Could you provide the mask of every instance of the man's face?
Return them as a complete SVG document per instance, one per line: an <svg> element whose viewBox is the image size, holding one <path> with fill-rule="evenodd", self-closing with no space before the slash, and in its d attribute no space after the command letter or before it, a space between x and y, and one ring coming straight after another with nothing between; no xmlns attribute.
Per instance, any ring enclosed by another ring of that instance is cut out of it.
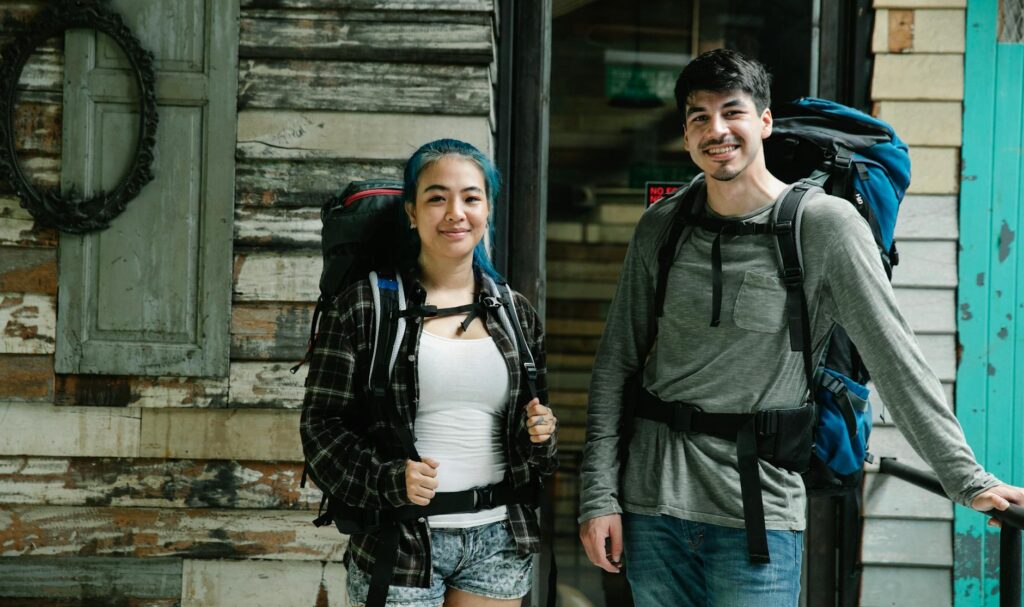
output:
<svg viewBox="0 0 1024 607"><path fill-rule="evenodd" d="M770 110L758 111L750 95L741 91L722 93L707 91L696 91L690 95L686 105L684 143L693 160L706 175L720 181L729 181L741 175L747 167L757 161L763 166L762 141L771 134L772 120Z"/></svg>

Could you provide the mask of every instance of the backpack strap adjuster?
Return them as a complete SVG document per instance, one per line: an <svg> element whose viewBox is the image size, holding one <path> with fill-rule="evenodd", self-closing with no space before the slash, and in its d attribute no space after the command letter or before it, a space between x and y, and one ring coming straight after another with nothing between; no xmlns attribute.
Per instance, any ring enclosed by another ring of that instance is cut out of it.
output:
<svg viewBox="0 0 1024 607"><path fill-rule="evenodd" d="M778 415L776 411L763 411L755 414L755 429L758 435L764 436L776 434L778 431Z"/></svg>
<svg viewBox="0 0 1024 607"><path fill-rule="evenodd" d="M690 432L692 428L693 422L694 407L683 403L671 403L672 410L670 420L668 425L674 432Z"/></svg>
<svg viewBox="0 0 1024 607"><path fill-rule="evenodd" d="M793 221L782 221L775 223L775 234L789 234L793 232Z"/></svg>
<svg viewBox="0 0 1024 607"><path fill-rule="evenodd" d="M797 286L802 282L803 276L802 268L796 267L791 267L789 268L785 268L781 273L783 283L788 287L793 287Z"/></svg>

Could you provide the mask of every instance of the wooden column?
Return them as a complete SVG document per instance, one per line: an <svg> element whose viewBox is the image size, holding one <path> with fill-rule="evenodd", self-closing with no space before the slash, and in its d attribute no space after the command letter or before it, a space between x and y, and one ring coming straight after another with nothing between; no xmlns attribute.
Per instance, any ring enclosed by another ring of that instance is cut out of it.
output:
<svg viewBox="0 0 1024 607"><path fill-rule="evenodd" d="M508 0L512 6L501 12L503 16L511 14L511 25L502 24L502 30L511 29L511 40L501 41L512 46L510 94L501 94L500 100L508 104L509 112L502 111L498 134L509 142L507 165L503 167L507 184L505 203L508 213L504 239L499 238L499 245L504 243L507 263L507 276L511 284L533 302L543 317L545 288L545 244L548 147L548 127L551 19L551 1L527 2ZM498 150L503 150L504 141L498 141Z"/></svg>

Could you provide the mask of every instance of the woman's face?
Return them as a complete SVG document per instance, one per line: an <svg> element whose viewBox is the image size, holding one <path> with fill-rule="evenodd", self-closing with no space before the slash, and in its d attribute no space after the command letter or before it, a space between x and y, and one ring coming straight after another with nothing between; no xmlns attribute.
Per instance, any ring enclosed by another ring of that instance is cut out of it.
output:
<svg viewBox="0 0 1024 607"><path fill-rule="evenodd" d="M473 250L484 236L487 226L489 207L484 176L480 168L471 160L457 156L446 156L423 169L418 178L415 203L406 203L406 210L411 224L418 232L421 242L421 255L437 259L459 260L472 256Z"/></svg>

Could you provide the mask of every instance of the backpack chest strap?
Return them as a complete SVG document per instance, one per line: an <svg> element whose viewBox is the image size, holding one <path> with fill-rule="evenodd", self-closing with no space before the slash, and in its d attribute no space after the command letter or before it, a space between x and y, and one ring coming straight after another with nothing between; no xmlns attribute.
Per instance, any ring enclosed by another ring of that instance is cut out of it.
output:
<svg viewBox="0 0 1024 607"><path fill-rule="evenodd" d="M488 312L501 306L501 304L496 298L482 294L476 302L455 307L443 308L427 304L417 304L406 309L400 315L405 318L438 318L465 314L466 318L460 323L460 331L465 332L474 319L485 317Z"/></svg>

